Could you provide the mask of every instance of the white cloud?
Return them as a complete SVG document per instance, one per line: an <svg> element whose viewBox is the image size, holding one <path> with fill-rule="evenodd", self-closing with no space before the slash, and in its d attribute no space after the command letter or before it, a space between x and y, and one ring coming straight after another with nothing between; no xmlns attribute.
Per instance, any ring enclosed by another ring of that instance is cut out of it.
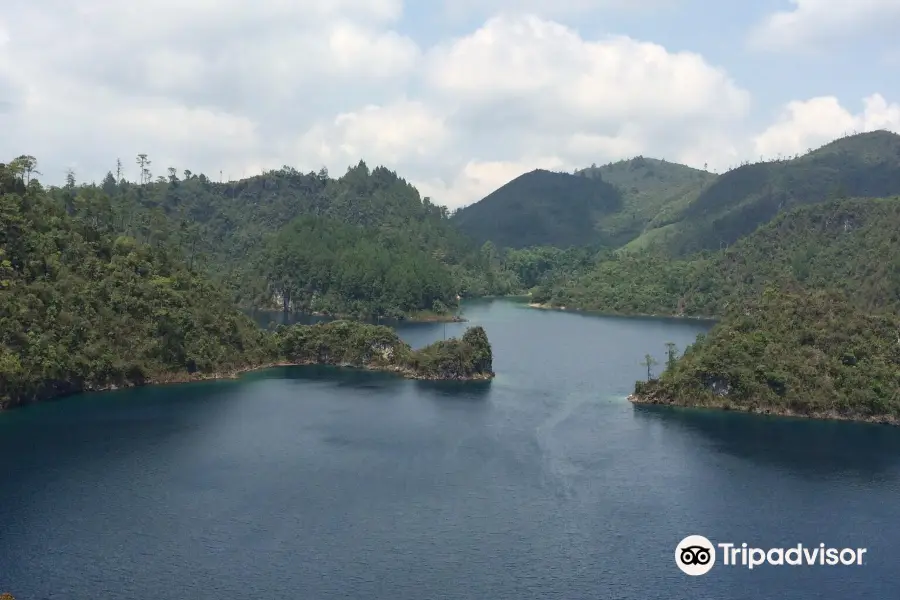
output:
<svg viewBox="0 0 900 600"><path fill-rule="evenodd" d="M856 132L865 132L883 129L900 132L900 104L890 103L879 93L864 99L862 111L855 114L843 107L836 97L819 97L804 101L795 101L788 104L776 122L754 138L755 155L773 159L779 155L788 156L814 149L845 134Z"/></svg>
<svg viewBox="0 0 900 600"><path fill-rule="evenodd" d="M893 35L900 16L900 3L896 0L792 0L793 9L772 13L751 35L751 43L758 47L770 49L809 48L840 40L883 32Z"/></svg>
<svg viewBox="0 0 900 600"><path fill-rule="evenodd" d="M537 111L544 109L564 111L580 122L607 123L636 118L661 122L676 117L702 116L707 119L738 117L747 112L749 95L736 86L723 71L710 65L699 55L685 52L671 53L661 46L624 37L613 37L596 41L584 40L575 31L560 24L530 16L520 17L496 17L472 34L432 51L429 57L429 80L435 87L469 102L494 106L500 103L526 105Z"/></svg>
<svg viewBox="0 0 900 600"><path fill-rule="evenodd" d="M433 112L421 102L401 100L385 106L370 105L358 111L339 114L329 123L321 123L316 125L300 138L297 148L301 160L312 159L334 170L363 159L370 163L396 167L422 159L427 160L441 153L450 136L443 117Z"/></svg>
<svg viewBox="0 0 900 600"><path fill-rule="evenodd" d="M0 160L23 153L38 156L46 181L60 183L67 167L74 167L79 180L99 180L121 158L133 178L137 152L149 154L157 175L170 166L236 178L286 164L310 171L326 165L335 175L361 159L373 166L383 163L420 186L423 194L452 207L470 204L521 173L537 168L567 170L641 154L720 170L744 158L789 151L852 130L895 123L897 107L876 96L855 116L831 98L792 103L777 123L754 139L749 133L750 96L722 70L695 53L671 51L661 45L622 36L587 37L575 29L522 11L533 9L543 14L572 15L613 8L619 0L542 2L495 0L470 10L511 9L456 38L421 46L399 29L404 23L401 0L261 0L253 4L234 0L147 0L138 4L106 0L8 0L0 24ZM629 10L671 0L649 0L618 8Z"/></svg>
<svg viewBox="0 0 900 600"><path fill-rule="evenodd" d="M129 163L137 152L147 152L161 170L169 164L217 175L219 170L239 175L249 166L293 164L294 139L327 115L357 107L361 96L379 100L411 75L421 55L415 42L391 29L402 13L402 0L261 0L251 3L234 0L181 2L174 0L147 0L137 4L106 0L11 0L2 17L17 27L0 27L0 119L4 127L0 155L16 155L26 150L41 160L46 179L59 183L67 166L77 165L84 179L98 179L120 156Z"/></svg>
<svg viewBox="0 0 900 600"><path fill-rule="evenodd" d="M444 11L452 18L493 15L500 13L526 13L539 15L543 17L560 18L615 11L642 12L656 11L674 4L678 0L502 0L444 0Z"/></svg>
<svg viewBox="0 0 900 600"><path fill-rule="evenodd" d="M565 170L642 153L674 160L689 159L698 167L708 162L723 168L733 159L731 148L712 148L709 139L720 140L739 127L750 106L749 94L737 86L721 69L712 66L696 53L671 53L661 46L620 36L588 41L569 27L533 16L502 16L493 18L471 34L432 48L425 56L426 80L433 94L455 110L449 121L475 164L495 165L534 161L533 156L554 157ZM446 202L467 204L479 199L477 186L468 161L462 161L460 169L441 178L452 189Z"/></svg>

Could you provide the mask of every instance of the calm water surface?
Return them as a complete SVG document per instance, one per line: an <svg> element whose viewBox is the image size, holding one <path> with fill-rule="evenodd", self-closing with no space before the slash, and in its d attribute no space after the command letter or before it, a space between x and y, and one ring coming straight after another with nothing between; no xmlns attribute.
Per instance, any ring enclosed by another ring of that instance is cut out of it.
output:
<svg viewBox="0 0 900 600"><path fill-rule="evenodd" d="M0 591L10 591L19 599L325 599L426 600L627 599L898 598L900 429L841 423L810 422L693 411L636 408L623 399L645 371L638 363L648 351L662 363L667 340L682 348L708 326L701 323L603 318L531 310L506 301L469 304L465 316L486 328L494 348L497 379L489 384L449 385L406 381L383 375L322 368L292 368L253 374L241 380L86 395L0 414ZM716 566L706 577L688 578L674 564L674 546L688 534L763 547L820 544L869 548L863 567L766 567L750 570ZM443 323L403 327L400 334L415 347L444 337ZM449 324L447 335L459 335L466 324Z"/></svg>

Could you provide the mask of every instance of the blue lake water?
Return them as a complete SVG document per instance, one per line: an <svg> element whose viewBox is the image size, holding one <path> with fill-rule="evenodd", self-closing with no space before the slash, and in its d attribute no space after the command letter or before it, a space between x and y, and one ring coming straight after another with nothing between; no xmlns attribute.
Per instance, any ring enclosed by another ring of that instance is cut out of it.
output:
<svg viewBox="0 0 900 600"><path fill-rule="evenodd" d="M646 352L664 363L666 341L682 348L708 327L704 323L598 317L532 310L506 301L468 303L464 316L484 326L493 345L497 378L488 384L447 384L406 381L387 375L323 368L288 368L255 373L238 380L83 395L0 414L0 590L28 599L365 599L402 600L651 599L899 598L896 556L900 555L900 429L862 424L815 422L686 410L634 407L624 399L647 370L639 364ZM674 562L675 545L688 534L762 547L805 546L867 547L866 563L859 567L714 567L708 575L692 578L680 573ZM401 335L415 347L464 331L467 324L419 324L400 327Z"/></svg>

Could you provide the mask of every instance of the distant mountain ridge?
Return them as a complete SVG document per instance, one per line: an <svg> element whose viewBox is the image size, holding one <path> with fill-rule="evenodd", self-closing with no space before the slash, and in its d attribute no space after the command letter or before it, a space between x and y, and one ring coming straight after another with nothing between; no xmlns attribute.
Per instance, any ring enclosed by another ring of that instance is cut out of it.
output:
<svg viewBox="0 0 900 600"><path fill-rule="evenodd" d="M900 308L900 197L882 199L850 199L800 206L782 214L726 249L703 253L688 259L674 259L659 252L624 253L597 263L589 273L534 292L534 302L612 313L716 316L759 296L771 285L785 290L796 286L840 292L857 307L870 313L895 312Z"/></svg>
<svg viewBox="0 0 900 600"><path fill-rule="evenodd" d="M538 169L519 176L476 203L456 212L452 220L461 231L480 243L491 241L497 246L515 248L546 245L561 247L579 246L602 243L603 239L596 226L599 219L622 209L622 195L619 189L599 178L560 173Z"/></svg>
<svg viewBox="0 0 900 600"><path fill-rule="evenodd" d="M675 255L685 255L704 250L711 250L730 245L787 210L799 206L843 198L876 198L900 194L900 135L886 131L875 131L842 138L796 158L743 165L719 176L694 198L665 220L657 219L656 224L630 245L630 249L656 245Z"/></svg>
<svg viewBox="0 0 900 600"><path fill-rule="evenodd" d="M616 242L615 246L623 245L638 237L649 227L653 227L655 223L662 222L695 199L705 187L714 182L718 175L711 172L659 159L638 156L630 159L614 162L598 167L591 167L577 172L589 177L598 176L620 189L623 195L623 209L617 213L606 217L600 225L600 231Z"/></svg>
<svg viewBox="0 0 900 600"><path fill-rule="evenodd" d="M544 245L561 247L580 246L597 246L618 247L636 238L661 215L674 211L693 200L717 176L710 172L663 160L639 156L634 158L579 170L572 174L536 170L519 176L476 203L458 211L454 220L461 231L481 242L490 241L499 246L515 248Z"/></svg>
<svg viewBox="0 0 900 600"><path fill-rule="evenodd" d="M573 175L536 170L516 178L478 202L458 211L452 220L461 231L482 243L489 240L498 246L516 248L540 245L564 247L577 246L602 246L632 251L653 247L681 256L728 246L792 207L851 197L884 197L900 194L900 135L885 130L846 136L798 157L742 165L721 175L680 164L642 156L578 170ZM585 184L584 178L596 185Z"/></svg>

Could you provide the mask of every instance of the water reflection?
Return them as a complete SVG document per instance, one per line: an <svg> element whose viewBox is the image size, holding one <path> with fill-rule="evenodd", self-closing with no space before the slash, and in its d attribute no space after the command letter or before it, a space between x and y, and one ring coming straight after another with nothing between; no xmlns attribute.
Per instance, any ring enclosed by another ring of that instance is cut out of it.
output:
<svg viewBox="0 0 900 600"><path fill-rule="evenodd" d="M791 471L798 475L824 476L841 473L868 478L900 476L900 429L892 426L743 414L723 411L635 405L634 414L638 420L648 420L662 425L667 429L677 429L700 435L712 444L715 450L762 466L774 466Z"/></svg>
<svg viewBox="0 0 900 600"><path fill-rule="evenodd" d="M440 381L416 380L415 384L418 392L430 399L463 401L467 400L482 401L488 396L491 390L491 381Z"/></svg>
<svg viewBox="0 0 900 600"><path fill-rule="evenodd" d="M300 324L307 325L334 321L340 319L339 317L298 312L286 313L282 311L260 310L252 310L245 313L262 328L267 328L271 326ZM394 328L413 328L419 326L432 327L441 326L443 322L423 321L411 321L383 317L374 319L361 319L363 323L384 325Z"/></svg>

